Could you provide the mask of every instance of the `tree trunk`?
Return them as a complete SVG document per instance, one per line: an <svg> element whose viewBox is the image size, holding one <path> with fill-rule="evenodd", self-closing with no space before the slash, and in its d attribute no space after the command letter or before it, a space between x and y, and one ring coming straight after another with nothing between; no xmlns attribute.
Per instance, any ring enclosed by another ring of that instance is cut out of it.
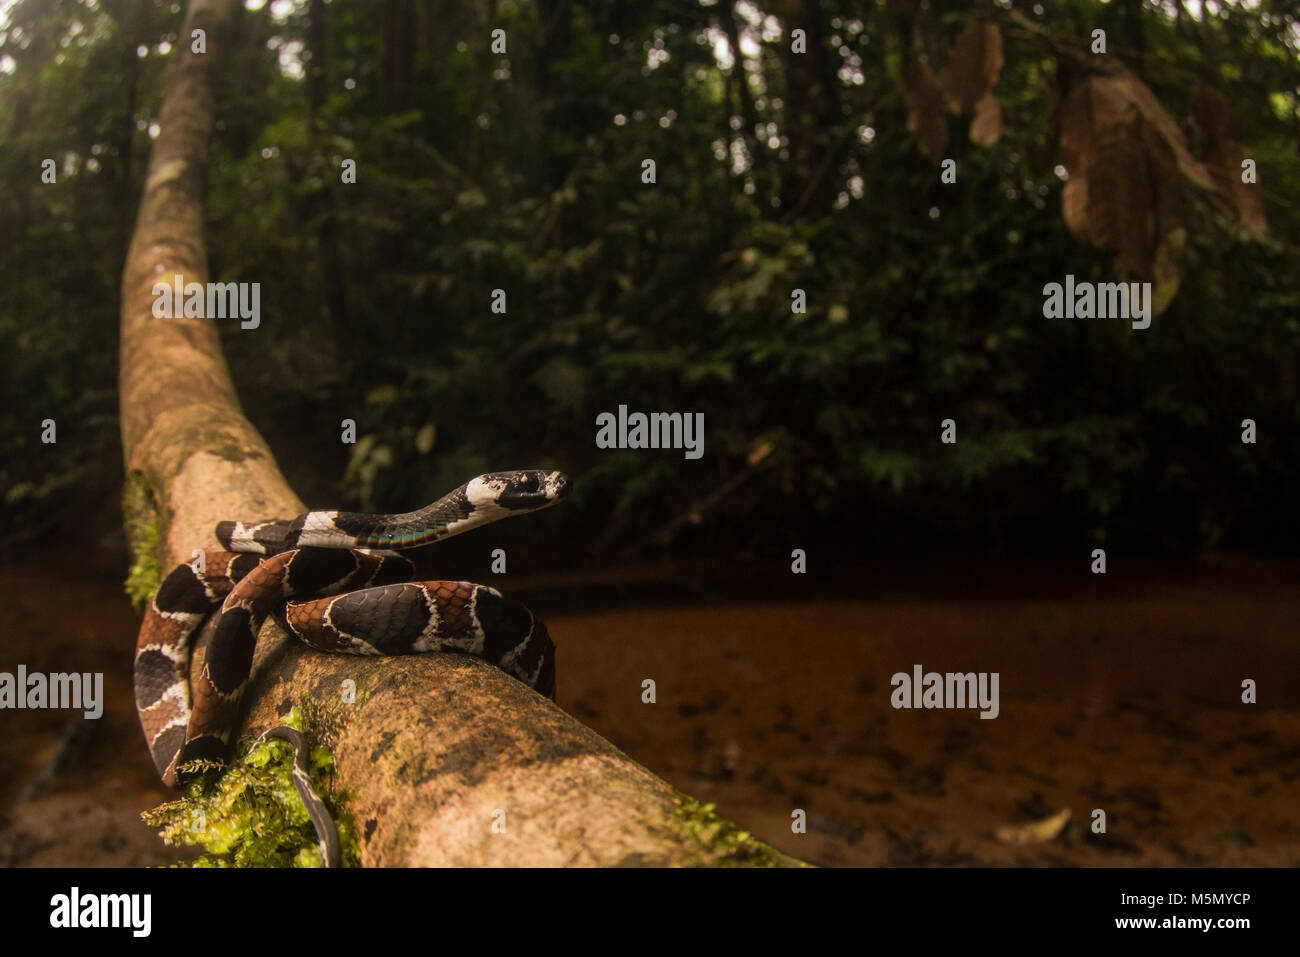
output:
<svg viewBox="0 0 1300 957"><path fill-rule="evenodd" d="M757 130L759 120L755 103L748 81L744 58L740 45L740 33L737 23L733 0L720 0L718 11L718 21L726 36L733 55L733 62L729 78L735 82L744 125L743 134L745 143L751 154L754 170L760 170L766 163L766 141L760 139ZM761 54L759 64L762 69Z"/></svg>
<svg viewBox="0 0 1300 957"><path fill-rule="evenodd" d="M271 727L291 704L307 697L337 701L346 680L355 681L356 695L335 755L338 784L355 795L350 807L360 829L363 865L797 864L685 798L558 707L489 664L460 655L424 655L370 659L322 654L292 642L272 623L263 630L246 699L245 732ZM151 486L162 534L158 557L162 568L189 559L194 548L217 548L212 529L220 519L295 515L305 508L285 483L266 444L242 414L217 337L213 319L152 318L153 284L181 274L188 283L208 280L202 232L208 157L219 71L237 0L198 0L191 4L169 78L143 196L122 282L120 378L122 437L127 468ZM190 53L190 35L196 27L207 31L207 54Z"/></svg>
<svg viewBox="0 0 1300 957"><path fill-rule="evenodd" d="M333 192L340 181L340 170L331 169L332 178L302 198L304 221L314 225L322 262L320 278L324 287L337 358L340 363L348 363L361 346L349 303L347 276L341 249L342 245ZM312 0L309 10L310 21L306 47L310 54L307 103L311 145L307 163L318 163L330 153L320 116L327 98L327 55L326 10L324 0ZM291 181L298 182L296 174Z"/></svg>
<svg viewBox="0 0 1300 957"><path fill-rule="evenodd" d="M839 105L839 83L829 57L829 33L824 12L815 0L785 0L781 7L787 38L781 47L786 77L785 112L789 159L782 189L782 210L797 206L814 218L829 212L837 193L836 177L819 172L823 164L838 162L839 157L831 154L829 140L843 121ZM806 32L807 49L805 54L794 54L788 41L789 30L801 26Z"/></svg>

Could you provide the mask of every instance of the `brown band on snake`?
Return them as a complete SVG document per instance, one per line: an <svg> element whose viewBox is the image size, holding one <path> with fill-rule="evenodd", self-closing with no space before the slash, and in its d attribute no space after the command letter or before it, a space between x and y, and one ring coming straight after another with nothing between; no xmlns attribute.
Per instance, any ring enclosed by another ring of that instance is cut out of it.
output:
<svg viewBox="0 0 1300 957"><path fill-rule="evenodd" d="M290 632L318 650L385 655L453 650L485 659L551 698L555 688L554 647L544 625L527 609L486 586L456 581L409 582L414 565L400 556L357 550L408 548L449 537L496 520L553 505L568 492L568 478L559 472L525 470L480 475L422 510L396 515L368 515L330 511L309 512L291 521L220 523L216 535L231 552L208 552L203 573L188 565L180 565L163 581L142 623L135 658L135 689L138 714L158 772L169 787L184 783L178 767L197 759L221 761L237 723L240 699L249 679L258 632L268 615L277 614ZM218 604L216 627L199 675L190 674L189 660L195 634Z"/></svg>

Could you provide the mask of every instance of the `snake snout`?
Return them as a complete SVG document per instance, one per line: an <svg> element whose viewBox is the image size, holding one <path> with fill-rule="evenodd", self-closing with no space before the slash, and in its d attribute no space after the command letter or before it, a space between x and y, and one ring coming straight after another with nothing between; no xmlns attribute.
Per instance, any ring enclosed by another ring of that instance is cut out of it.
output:
<svg viewBox="0 0 1300 957"><path fill-rule="evenodd" d="M570 488L570 482L569 478L565 473L558 471L553 471L548 474L546 482L546 489L549 498L557 501L565 496L568 492Z"/></svg>
<svg viewBox="0 0 1300 957"><path fill-rule="evenodd" d="M545 507L559 501L569 490L569 478L559 471L533 469L499 473L489 473L473 481L490 495L491 503L502 508L517 510L530 510ZM476 486L472 491L481 494Z"/></svg>

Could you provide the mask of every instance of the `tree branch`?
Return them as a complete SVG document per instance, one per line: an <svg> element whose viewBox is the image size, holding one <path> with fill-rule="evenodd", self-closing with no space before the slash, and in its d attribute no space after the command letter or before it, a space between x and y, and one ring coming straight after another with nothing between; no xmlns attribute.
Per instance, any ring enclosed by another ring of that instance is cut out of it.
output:
<svg viewBox="0 0 1300 957"><path fill-rule="evenodd" d="M481 660L450 654L371 659L321 654L289 640L272 622L263 630L248 692L244 731L271 727L294 702L309 697L339 702L345 681L355 681L356 695L335 757L339 785L355 795L351 808L362 836L362 865L798 864L696 805L543 697ZM207 257L202 235L208 154L220 65L236 9L236 0L198 0L191 4L168 79L157 138L122 281L120 375L122 438L127 469L142 476L153 492L163 533L159 558L163 568L189 559L194 548L218 548L212 531L219 520L296 515L306 509L285 482L265 442L242 414L212 319L153 318L154 282L207 282ZM207 54L190 52L191 30L206 30ZM504 834L492 828L504 810Z"/></svg>

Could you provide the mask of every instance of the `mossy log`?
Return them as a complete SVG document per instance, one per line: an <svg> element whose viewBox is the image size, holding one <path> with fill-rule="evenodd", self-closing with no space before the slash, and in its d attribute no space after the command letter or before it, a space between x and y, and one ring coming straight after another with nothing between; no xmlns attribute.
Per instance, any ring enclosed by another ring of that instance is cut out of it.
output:
<svg viewBox="0 0 1300 957"><path fill-rule="evenodd" d="M352 703L335 754L336 773L359 829L362 865L630 865L797 864L684 796L549 701L487 663L461 655L429 655L374 659L321 654L290 640L271 622L261 634L242 732L255 732L277 723L294 703L312 699ZM212 531L220 519L292 516L306 510L284 480L267 445L243 415L211 319L153 318L154 283L182 275L186 283L209 280L202 230L209 146L220 67L237 0L197 0L191 4L172 65L121 291L120 403L123 447L130 483L128 528L138 559L133 574L134 588L147 593L157 572L191 559L194 550L219 548ZM189 40L197 28L205 31L206 54L192 53Z"/></svg>

